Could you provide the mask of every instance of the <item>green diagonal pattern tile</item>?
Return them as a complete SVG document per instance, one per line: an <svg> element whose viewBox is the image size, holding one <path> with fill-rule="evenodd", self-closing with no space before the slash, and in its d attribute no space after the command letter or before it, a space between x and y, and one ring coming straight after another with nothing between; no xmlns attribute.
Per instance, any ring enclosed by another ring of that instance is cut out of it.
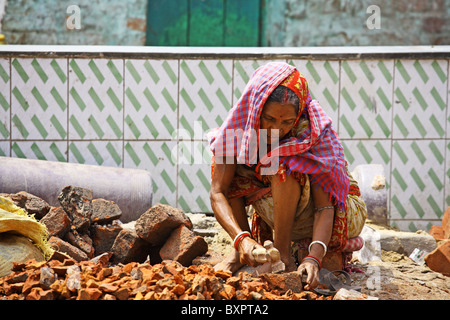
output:
<svg viewBox="0 0 450 320"><path fill-rule="evenodd" d="M29 133L28 131L22 122L17 115L18 114L14 114L14 115L12 118L12 122L18 130L19 132L25 140L29 135Z"/></svg>
<svg viewBox="0 0 450 320"><path fill-rule="evenodd" d="M25 111L29 108L29 104L28 103L22 94L18 89L17 87L14 87L12 91L12 93L22 107Z"/></svg>
<svg viewBox="0 0 450 320"><path fill-rule="evenodd" d="M102 139L104 135L105 134L100 125L97 121L96 118L91 115L88 119L88 121L91 127L93 128L96 133L98 138Z"/></svg>
<svg viewBox="0 0 450 320"><path fill-rule="evenodd" d="M67 162L65 156L62 154L66 152L65 151L61 151L55 143L52 143L50 146L50 150L51 150L53 154L59 162Z"/></svg>
<svg viewBox="0 0 450 320"><path fill-rule="evenodd" d="M130 60L128 60L125 64L126 67L132 76L134 78L135 82L139 84L142 79L138 72Z"/></svg>
<svg viewBox="0 0 450 320"><path fill-rule="evenodd" d="M96 77L100 84L102 84L103 83L105 79L104 75L103 75L98 67L92 58L88 64L88 65Z"/></svg>
<svg viewBox="0 0 450 320"><path fill-rule="evenodd" d="M31 121L39 132L41 134L42 138L46 139L48 135L48 131L47 131L42 123L36 115L34 115L31 120Z"/></svg>
<svg viewBox="0 0 450 320"><path fill-rule="evenodd" d="M36 143L33 143L31 147L31 149L33 152L36 158L36 159L41 160L47 160L47 159L39 147Z"/></svg>
<svg viewBox="0 0 450 320"><path fill-rule="evenodd" d="M39 76L41 78L42 82L46 83L48 79L48 76L42 68L38 61L35 59L34 58L31 64L36 72Z"/></svg>
<svg viewBox="0 0 450 320"><path fill-rule="evenodd" d="M135 138L138 139L141 135L141 133L131 117L128 114L126 118L125 117L125 122L129 127Z"/></svg>
<svg viewBox="0 0 450 320"><path fill-rule="evenodd" d="M12 65L18 73L21 78L25 84L29 79L29 78L28 74L27 74L22 66L17 59L13 59L12 64Z"/></svg>
<svg viewBox="0 0 450 320"><path fill-rule="evenodd" d="M403 78L406 83L410 83L409 82L411 79L410 75L408 73L403 65L403 64L400 60L396 62L396 67L400 74Z"/></svg>
<svg viewBox="0 0 450 320"><path fill-rule="evenodd" d="M83 139L86 135L86 133L74 115L72 115L69 120L72 125L77 133L79 137Z"/></svg>
<svg viewBox="0 0 450 320"><path fill-rule="evenodd" d="M39 91L36 87L33 87L33 88L31 91L32 94L36 100L43 110L44 111L46 111L48 107L48 105L47 103L42 96Z"/></svg>
<svg viewBox="0 0 450 320"><path fill-rule="evenodd" d="M125 150L131 158L136 166L140 166L138 165L142 162L141 161L135 150L133 148L129 142L127 142L124 148Z"/></svg>
<svg viewBox="0 0 450 320"><path fill-rule="evenodd" d="M423 68L419 61L416 60L414 63L414 67L424 83L427 83L429 79L428 75L427 74Z"/></svg>
<svg viewBox="0 0 450 320"><path fill-rule="evenodd" d="M56 61L57 60L53 59L50 64L57 75L62 83L65 83L67 79L65 71L64 72Z"/></svg>
<svg viewBox="0 0 450 320"><path fill-rule="evenodd" d="M157 111L159 109L159 105L155 98L153 96L148 88L147 87L144 91L144 95L148 101L155 111Z"/></svg>
<svg viewBox="0 0 450 320"><path fill-rule="evenodd" d="M83 83L86 81L86 77L75 60L73 58L70 63L70 65L72 69L76 75L79 80Z"/></svg>
<svg viewBox="0 0 450 320"><path fill-rule="evenodd" d="M9 71L7 72L4 67L0 64L0 78L4 81L2 82L6 83L8 82L10 78L9 73Z"/></svg>
<svg viewBox="0 0 450 320"><path fill-rule="evenodd" d="M87 148L91 154L94 158L96 162L98 165L102 165L104 161L104 160L100 153L93 143L91 142L90 141Z"/></svg>
<svg viewBox="0 0 450 320"><path fill-rule="evenodd" d="M61 96L57 89L54 87L53 87L50 92L58 106L60 107L62 111L65 111L67 107L67 105L63 98Z"/></svg>
<svg viewBox="0 0 450 320"><path fill-rule="evenodd" d="M69 144L69 150L71 151L75 158L77 163L83 164L87 161L85 159L75 144L73 142Z"/></svg>
<svg viewBox="0 0 450 320"><path fill-rule="evenodd" d="M106 148L109 153L116 164L118 166L120 166L122 162L122 159L118 152L114 147L111 142L108 142L106 146Z"/></svg>

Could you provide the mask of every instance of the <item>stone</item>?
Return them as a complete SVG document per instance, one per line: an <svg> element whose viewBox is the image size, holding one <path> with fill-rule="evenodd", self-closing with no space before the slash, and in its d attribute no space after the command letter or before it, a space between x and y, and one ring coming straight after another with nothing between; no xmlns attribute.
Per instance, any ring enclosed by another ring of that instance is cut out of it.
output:
<svg viewBox="0 0 450 320"><path fill-rule="evenodd" d="M48 240L48 244L55 250L60 251L68 255L77 261L89 260L87 254L80 249L61 239L57 237L53 236Z"/></svg>
<svg viewBox="0 0 450 320"><path fill-rule="evenodd" d="M430 269L434 271L439 272L447 276L450 276L450 239L440 244L436 249L425 256L425 261L427 265Z"/></svg>
<svg viewBox="0 0 450 320"><path fill-rule="evenodd" d="M101 254L106 252L110 252L116 238L122 229L122 227L118 225L110 224L112 225L102 225L94 224L90 226L91 237L96 254Z"/></svg>
<svg viewBox="0 0 450 320"><path fill-rule="evenodd" d="M182 224L172 232L162 247L160 251L160 255L163 260L173 260L177 261L183 265L188 266L191 264L193 259L204 254L208 251L208 245L205 240L201 237L194 234L189 228Z"/></svg>
<svg viewBox="0 0 450 320"><path fill-rule="evenodd" d="M42 267L40 270L40 281L41 287L43 287L45 289L50 289L50 286L56 281L58 277L54 270L52 268L48 267Z"/></svg>
<svg viewBox="0 0 450 320"><path fill-rule="evenodd" d="M149 209L138 218L135 225L135 230L140 237L153 245L162 245L174 229L182 224L191 230L192 226L192 223L182 210L174 208L168 205L162 204L157 204Z"/></svg>
<svg viewBox="0 0 450 320"><path fill-rule="evenodd" d="M90 224L90 220L92 213L92 196L93 198L92 190L80 187L72 186L67 186L62 189L60 194L58 195L58 199L61 205L66 212L68 214L75 229L81 232L86 231Z"/></svg>
<svg viewBox="0 0 450 320"><path fill-rule="evenodd" d="M69 217L62 207L51 207L49 211L40 221L41 223L45 224L49 233L49 236L57 236L61 238L65 235L70 228L71 224L71 221Z"/></svg>
<svg viewBox="0 0 450 320"><path fill-rule="evenodd" d="M110 251L113 253L112 260L115 263L126 263L134 261L139 262L144 262L148 254L150 245L148 243L138 236L136 232L132 230L123 229L117 236Z"/></svg>
<svg viewBox="0 0 450 320"><path fill-rule="evenodd" d="M415 232L417 233L383 229L378 230L380 235L380 239L381 249L387 251L392 251L403 254L408 256L412 253L415 248L417 248L426 252L430 252L436 249L436 240L432 236L425 232Z"/></svg>
<svg viewBox="0 0 450 320"><path fill-rule="evenodd" d="M99 224L106 224L112 222L112 221L121 218L122 212L118 205L113 201L111 201L99 198L100 199L92 199L92 209L91 222L95 222Z"/></svg>

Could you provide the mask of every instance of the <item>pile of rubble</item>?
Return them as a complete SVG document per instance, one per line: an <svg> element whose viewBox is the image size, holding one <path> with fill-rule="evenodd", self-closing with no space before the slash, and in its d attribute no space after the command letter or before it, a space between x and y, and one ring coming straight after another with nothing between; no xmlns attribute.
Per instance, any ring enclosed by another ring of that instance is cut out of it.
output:
<svg viewBox="0 0 450 320"><path fill-rule="evenodd" d="M112 252L112 263L144 262L149 256L153 264L166 259L176 260L184 265L189 265L195 257L202 255L207 252L208 246L203 238L194 234L191 221L181 210L162 204L155 205L142 214L131 226L120 224L119 219L122 213L118 205L112 201L101 199L93 199L93 192L89 189L67 185L61 192L58 197L61 207L52 207L44 200L25 192L19 192L15 194L1 194L13 201L16 205L24 209L47 227L49 234L48 244L56 251L79 262L91 259L106 252Z"/></svg>
<svg viewBox="0 0 450 320"><path fill-rule="evenodd" d="M61 261L54 259L47 261L38 262L31 260L25 263L14 263L13 273L6 277L0 279L0 299L17 300L21 299L32 300L53 300L57 299L74 300L230 300L331 300L331 296L327 297L321 296L309 291L302 291L301 279L297 273L273 274L265 274L258 276L253 276L246 272L242 272L236 277L227 272L214 270L212 266L206 264L185 266L173 260L165 260L157 264L131 262L127 264L111 265L107 262L112 253L106 253L88 261L77 262L71 258Z"/></svg>
<svg viewBox="0 0 450 320"><path fill-rule="evenodd" d="M313 300L326 298L309 291L302 291L301 275L294 273L253 275L243 271L237 276L221 271L214 271L208 246L203 237L194 232L192 222L184 212L168 205L158 204L150 208L135 221L125 224L120 223L121 210L113 201L93 198L92 190L68 185L61 192L58 198L61 206L53 207L43 200L29 193L1 194L29 213L46 226L49 233L48 243L54 250L52 257L46 261L33 260L14 262L10 274L0 279L0 299L15 300L21 299L34 300L72 299L87 300L127 300L132 299L165 300L237 299L242 300Z"/></svg>

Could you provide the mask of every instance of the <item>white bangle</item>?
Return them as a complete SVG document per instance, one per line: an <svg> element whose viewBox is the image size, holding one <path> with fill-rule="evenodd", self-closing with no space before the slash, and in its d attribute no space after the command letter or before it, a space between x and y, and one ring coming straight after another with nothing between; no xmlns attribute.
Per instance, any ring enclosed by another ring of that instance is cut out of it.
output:
<svg viewBox="0 0 450 320"><path fill-rule="evenodd" d="M311 250L311 246L316 243L322 245L322 246L324 249L324 255L325 255L327 251L327 247L324 242L317 240L313 241L312 241L309 246L308 248L308 252L312 251Z"/></svg>

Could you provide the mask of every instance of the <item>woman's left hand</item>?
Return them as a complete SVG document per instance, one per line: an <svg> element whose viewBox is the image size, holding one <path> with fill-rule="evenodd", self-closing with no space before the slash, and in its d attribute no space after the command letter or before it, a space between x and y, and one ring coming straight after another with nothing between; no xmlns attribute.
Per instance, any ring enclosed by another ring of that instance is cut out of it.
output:
<svg viewBox="0 0 450 320"><path fill-rule="evenodd" d="M311 290L315 288L320 284L319 273L319 269L318 265L314 261L308 260L304 260L300 265L297 270L300 274L301 276L305 273L307 274L307 278L306 281L307 285L303 288L306 290Z"/></svg>

